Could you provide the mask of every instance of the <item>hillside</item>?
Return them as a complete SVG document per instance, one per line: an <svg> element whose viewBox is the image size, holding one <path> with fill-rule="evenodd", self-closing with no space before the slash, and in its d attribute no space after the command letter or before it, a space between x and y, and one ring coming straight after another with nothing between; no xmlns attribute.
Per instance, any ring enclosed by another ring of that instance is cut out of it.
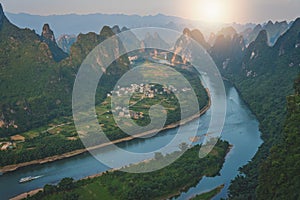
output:
<svg viewBox="0 0 300 200"><path fill-rule="evenodd" d="M184 29L183 34L176 42L174 50L179 51L191 43L189 36L203 46L212 57L224 78L234 84L241 96L260 122L260 128L264 142L252 160L246 165L240 169L240 175L233 180L229 189L229 199L300 199L300 194L297 189L300 185L299 142L300 98L300 17L292 23L282 22L269 22L246 30L240 34L232 27L226 27L211 36L208 42L200 31L196 29ZM117 25L112 28L105 26L100 30L101 22L116 23L104 20L111 19L107 15L90 15L84 16L66 15L75 19L73 24L66 23L65 19L60 21L57 26L61 33L66 30L76 34L82 31L77 37L62 36L58 44L49 24L34 24L40 31L40 35L33 30L27 28L22 29L11 23L5 15L0 3L0 140L2 147L8 145L7 149L0 151L0 166L19 163L64 153L83 148L73 124L71 116L72 112L72 90L76 74L82 62L94 47L106 39L128 28L120 29ZM105 100L119 78L131 67L127 55L123 55L110 65L102 77L95 95L98 111L102 111L102 122L112 121L109 105ZM153 185L153 191L141 184L135 187L131 187L132 175L109 174L103 177L119 178L118 186L126 179L131 193L116 187L114 182L99 182L107 187L105 192L111 194L118 190L119 196L136 198L150 198L146 194L154 194L159 188L167 185ZM131 27L156 25L178 28L190 21L161 15L141 17L135 16L114 15L121 25L128 25L126 19L134 19ZM99 54L114 56L123 46L119 39L115 39L114 45L100 50ZM150 43L160 44L165 48L169 48L169 44L163 41L158 34L149 34L142 43L146 46ZM112 122L106 128L110 133L112 139L119 139L124 137L125 133L117 134L115 126ZM192 55L181 58L168 54L169 58L172 62L186 65L188 60ZM17 16L22 23L35 16L23 14L15 15L11 14L12 18ZM189 180L196 177L184 176L175 183L183 182L190 184ZM159 174L155 174L159 176L146 177L141 183L160 178ZM47 16L38 20L51 19L57 21L60 16ZM86 23L98 16L102 19L94 24ZM199 85L198 79L186 72L195 84ZM136 104L136 108L141 108L147 99ZM55 190L52 195L64 196L61 192ZM11 136L16 136L25 140L14 141ZM131 40L136 43L140 42L133 35ZM200 169L196 164L192 166L195 171ZM101 66L104 61L100 59L96 61ZM93 29L101 32L88 32ZM141 197L139 191L145 191ZM155 99L161 102L166 99ZM176 168L172 169L176 176ZM171 121L178 117L174 115ZM168 184L168 189L173 188ZM78 24L84 24L81 28ZM164 182L170 183L169 179ZM174 176L170 174L169 178Z"/></svg>
<svg viewBox="0 0 300 200"><path fill-rule="evenodd" d="M5 146L0 152L0 167L17 164L62 154L84 148L73 124L72 113L72 91L76 74L83 61L87 56L97 45L121 31L118 27L111 28L105 25L99 33L79 34L72 46L68 55L59 48L56 42L54 34L49 25L45 23L41 36L28 29L21 29L10 23L1 11L0 43L1 49L0 54L1 64L0 76L2 93L0 97L1 102L0 119L0 136L1 148ZM118 80L130 67L128 55L124 54L116 59L107 69L101 68L104 73L99 82L95 97L98 114L99 122L105 123L106 134L113 140L120 139L129 136L118 128L111 116L110 99L107 94L112 90ZM158 103L171 107L168 113L167 124L177 122L180 118L179 107L174 100L168 99L165 94L152 99L143 98L134 104L134 112L142 113L141 123L145 125L150 122L148 111L150 105ZM111 42L103 48L97 50L95 57L98 61L96 66L103 67L106 61L103 56L115 58L124 47L120 39L116 37ZM181 71L195 88L199 101L200 109L207 104L208 99L205 91L201 84L198 76L192 72L179 67ZM162 38L157 34L147 36L145 42L157 42L162 43ZM130 41L139 42L133 34L128 34ZM149 75L160 72L157 71L148 71ZM146 63L152 69L151 65L156 64ZM122 27L122 31L128 30ZM148 55L144 55L146 59Z"/></svg>
<svg viewBox="0 0 300 200"><path fill-rule="evenodd" d="M52 53L53 59L57 62L58 62L64 59L68 56L63 50L59 48L56 42L56 40L53 32L50 28L49 24L44 24L42 31L41 38L42 41L47 44L49 48Z"/></svg>
<svg viewBox="0 0 300 200"><path fill-rule="evenodd" d="M299 189L300 185L299 173L300 169L300 139L299 135L300 131L300 127L299 123L300 119L300 89L300 75L295 82L294 86L295 90L295 94L287 97L287 117L284 125L283 132L283 139L276 145L272 147L271 152L267 160L263 162L259 172L259 186L257 189L257 197L261 199L286 199L288 193L289 199L299 199L300 195Z"/></svg>
<svg viewBox="0 0 300 200"><path fill-rule="evenodd" d="M272 180L270 175L268 181L263 181L267 168L263 161L268 158L269 162L273 161L272 156L276 158L277 154L270 155L274 146L282 142L284 137L283 130L286 117L286 96L293 94L293 83L300 71L300 19L296 19L289 29L282 35L278 39L274 46L269 46L269 34L267 30L260 30L255 40L246 47L244 38L236 33L232 28L226 28L211 36L210 42L214 41L212 47L207 49L224 77L233 83L240 93L243 98L260 122L260 128L264 142L255 156L249 164L244 166L240 171L242 175L238 176L232 183L229 189L229 195L230 199L266 199L259 196L262 194L272 197L272 189L267 189L267 182ZM281 181L281 188L287 187L290 183ZM178 44L186 44L183 38L178 40ZM291 151L290 161L293 161L292 157L298 155ZM265 169L265 173L258 173L261 167ZM206 42L201 40L200 44L206 47ZM296 178L290 181L297 184ZM290 172L295 176L298 174ZM273 175L275 177L275 169ZM186 28L186 33L189 33ZM255 192L258 192L258 197ZM269 22L269 26L272 26Z"/></svg>
<svg viewBox="0 0 300 200"><path fill-rule="evenodd" d="M45 125L55 118L71 115L71 93L76 73L82 61L93 48L102 41L114 34L109 27L104 27L100 34L93 33L85 34L80 34L70 51L70 57L57 46L53 32L48 24L45 24L41 36L37 34L32 30L26 29L21 29L9 22L5 15L1 5L0 10L0 88L1 92L0 101L0 136L3 137L16 134L27 130ZM107 85L109 85L128 69L129 62L126 55L114 62L103 78L103 89L99 88L100 98L109 89Z"/></svg>
<svg viewBox="0 0 300 200"><path fill-rule="evenodd" d="M300 56L300 48L296 45L300 42L297 39L300 29L300 19L297 19L289 30L281 36L273 47L268 46L268 40L266 31L261 31L255 41L251 43L245 52L239 69L237 66L229 66L227 72L222 73L233 82L246 102L257 117L260 122L260 128L264 142L250 164L244 166L241 170L246 176L240 176L236 178L230 188L230 197L233 199L258 198L255 194L256 188L264 187L265 183L259 183L258 177L262 178L263 175L258 173L258 170L262 165L263 160L267 158L270 153L271 147L280 142L283 136L282 131L286 115L286 96L293 94L293 82L299 72ZM284 182L282 187L286 186Z"/></svg>
<svg viewBox="0 0 300 200"><path fill-rule="evenodd" d="M57 72L57 64L54 59L52 52L48 45L42 41L41 37L31 30L27 29L21 29L10 23L3 13L2 7L0 7L0 25L0 78L1 82L0 87L1 93L0 102L0 123L1 121L0 135L13 134L42 124L64 113L67 101L65 94L70 94L70 90L61 92L61 88L65 88Z"/></svg>

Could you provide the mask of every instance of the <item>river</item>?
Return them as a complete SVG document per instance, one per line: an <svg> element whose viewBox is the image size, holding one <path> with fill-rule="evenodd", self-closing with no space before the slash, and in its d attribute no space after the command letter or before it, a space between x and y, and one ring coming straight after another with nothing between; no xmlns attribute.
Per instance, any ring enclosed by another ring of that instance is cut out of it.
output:
<svg viewBox="0 0 300 200"><path fill-rule="evenodd" d="M261 134L258 128L259 124L255 116L251 113L249 109L240 97L238 93L235 88L226 83L227 103L227 112L225 121L225 125L222 134L222 138L230 143L233 147L229 153L227 154L225 162L220 172L220 176L212 177L204 177L196 186L191 188L186 192L181 193L179 197L175 198L181 200L190 198L198 194L209 191L213 189L222 184L225 185L221 192L216 196L212 199L218 200L227 196L227 193L230 182L239 173L238 169L247 163L255 154L262 142L260 135Z"/></svg>
<svg viewBox="0 0 300 200"><path fill-rule="evenodd" d="M259 124L257 120L242 100L234 87L226 82L227 106L227 111L224 128L222 134L222 139L226 140L233 145L233 148L226 157L224 165L220 173L222 175L211 178L204 177L195 187L191 188L186 192L181 194L177 199L187 199L199 193L207 191L216 187L221 184L225 184L224 190L214 199L219 199L226 196L229 183L238 173L238 168L247 163L254 155L262 142L258 128ZM61 179L65 177L72 177L77 180L87 176L99 173L110 169L98 161L88 153L85 153L80 155L62 160L35 166L26 167L10 173L4 174L0 176L0 195L1 199L6 199L31 190L43 187L46 184L56 184ZM148 152L152 150L158 149L172 140L177 132L177 128L175 129L167 130L151 138L145 139L138 139L122 143L118 145L128 151L137 152ZM198 131L197 135L202 135L206 133L210 117L209 110L206 114L195 120L184 125L187 130L199 125ZM115 160L120 167L132 163L138 162L141 160L134 160L130 158L120 158ZM33 181L21 184L17 183L20 178L28 176L36 176L41 174L42 177ZM109 157L114 153L110 147L106 147L98 156L105 157ZM186 131L182 142L190 138L188 131ZM169 148L169 152L178 150L178 146L174 146Z"/></svg>

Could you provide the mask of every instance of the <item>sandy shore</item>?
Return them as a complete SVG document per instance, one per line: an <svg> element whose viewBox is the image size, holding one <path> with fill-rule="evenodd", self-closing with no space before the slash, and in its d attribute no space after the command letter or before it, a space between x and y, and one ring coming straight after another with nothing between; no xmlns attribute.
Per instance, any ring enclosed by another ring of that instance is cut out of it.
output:
<svg viewBox="0 0 300 200"><path fill-rule="evenodd" d="M27 162L10 165L5 166L0 168L0 172L4 173L11 172L24 167L34 165L42 164L55 161L60 160L78 155L88 151L93 150L115 144L123 142L132 140L136 138L148 136L152 136L150 135L158 132L158 130L154 129L155 130L152 130L131 136L112 141L88 148L82 149L77 150L62 154L35 160ZM166 126L162 129L160 131L162 131L175 128L181 125L183 125L198 118L202 115L206 113L209 109L211 105L211 100L208 89L205 90L207 90L208 98L209 96L208 104L204 107L196 114L189 117L178 122L173 123Z"/></svg>
<svg viewBox="0 0 300 200"><path fill-rule="evenodd" d="M36 189L25 193L23 193L17 196L10 199L11 200L20 200L26 198L27 196L31 196L37 193L39 193L37 192L44 190L42 188L38 188L40 189Z"/></svg>

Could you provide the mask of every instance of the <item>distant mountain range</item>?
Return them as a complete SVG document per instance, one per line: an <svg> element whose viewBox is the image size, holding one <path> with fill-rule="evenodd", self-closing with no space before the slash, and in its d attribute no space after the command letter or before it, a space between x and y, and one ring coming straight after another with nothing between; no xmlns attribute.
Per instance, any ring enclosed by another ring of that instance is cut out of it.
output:
<svg viewBox="0 0 300 200"><path fill-rule="evenodd" d="M7 13L7 16L9 20L18 26L22 28L28 27L37 31L41 30L41 24L48 23L52 26L55 31L56 35L69 34L73 34L78 35L79 33L98 32L100 31L101 27L107 25L112 27L117 24L121 27L125 26L129 28L148 27L162 27L169 28L177 30L181 30L187 26L195 26L204 23L199 21L184 19L179 17L169 16L164 15L160 14L153 16L152 15L146 16L133 15L117 14L94 14L80 15L76 14L58 15L42 16L38 15L34 15L22 13L19 14ZM203 28L206 26L202 24Z"/></svg>
<svg viewBox="0 0 300 200"><path fill-rule="evenodd" d="M20 121L25 124L17 126L23 130L32 126L33 119L26 117L28 113L38 121L42 118L38 115L35 118L33 110L26 110L31 105L37 105L41 106L42 104L30 103L28 97L21 97L22 91L32 95L40 93L36 88L24 88L24 84L18 85L15 80L13 84L9 78L13 74L19 77L17 81L26 82L31 86L37 84L41 89L48 84L55 85L67 78L65 89L69 91L74 77L74 72L80 65L85 56L98 44L106 38L123 30L127 30L127 28L120 28L117 25L112 28L105 26L101 29L100 34L91 32L86 34L78 34L78 36L72 36L64 35L56 42L53 31L50 28L50 24L55 24L56 28L61 26L60 32L67 31L69 27L71 32L78 31L87 28L88 26L101 27L101 23L110 24L120 22L122 27L123 25L140 26L145 25L149 26L175 24L172 20L182 25L191 21L175 17L160 15L143 17L139 16L113 15L104 15L98 14L81 16L77 15L51 16L38 16L23 14L10 14L11 18L15 17L15 21L18 19L20 23L30 22L32 28L33 26L40 27L44 24L43 28L39 28L41 35L27 28L21 29L11 23L9 19L5 16L2 9L0 9L0 48L1 46L0 54L3 55L0 59L3 68L1 74L1 91L5 92L5 99L1 103L3 109L2 120L7 125ZM211 45L209 44L202 33L196 29L192 30L184 29L184 34L188 34L207 49L214 59L218 66L222 66L221 70L229 74L237 71L248 51L256 58L262 52L255 50L251 50L254 46L250 44L247 52L246 39L233 27L226 27L215 33L215 36L210 38ZM266 27L266 34L272 34L278 38L280 34L291 26L286 23L272 23L270 22L262 27ZM136 41L146 44L149 43L157 43L162 44L165 49L171 45L166 42L157 34L153 35L149 35L142 41ZM48 103L52 97L54 101L61 102L64 98L67 102L65 90L50 97ZM46 70L50 78L41 76L34 78L40 72L34 72L34 70ZM49 105L43 105L46 107L37 109L36 112L40 114L46 109L50 109ZM60 103L54 104L50 106L61 111ZM127 62L125 58L119 63L126 68ZM277 48L283 54L286 49L282 46ZM48 19L49 24L39 23L39 21ZM244 73L255 73L254 68ZM9 98L14 98L15 103L10 105L11 99ZM51 80L51 77L58 77L57 80ZM52 91L46 91L50 93L44 95L48 97ZM252 58L245 63L253 62ZM24 114L17 114L17 110L18 110ZM21 117L19 120L15 119L16 116ZM91 23L84 23L89 19ZM263 40L268 40L267 35ZM22 63L23 68L17 63ZM258 26L252 30L256 31ZM62 95L56 98L57 94ZM116 71L115 75L120 75ZM62 49L69 54L64 53ZM10 120L5 120L9 118L13 118ZM93 21L96 18L100 19ZM21 106L22 108L15 109Z"/></svg>
<svg viewBox="0 0 300 200"><path fill-rule="evenodd" d="M207 40L201 30L184 28L182 36L176 43L174 49L182 49L188 44L185 35L189 36L202 45L212 57L223 76L230 80L235 86L260 122L260 128L264 142L251 162L241 169L242 175L236 177L229 189L229 199L299 199L299 173L300 169L299 160L299 125L300 79L298 78L294 86L296 94L293 90L293 84L300 71L300 17L291 23L283 22L271 22L261 25L250 24L225 26L219 32L215 31ZM185 24L191 23L188 27L195 26L193 21L161 15L143 17L139 16L113 15L104 15L98 14L81 16L77 15L51 16L36 16L24 14L9 14L9 19L5 16L0 3L0 136L5 137L44 125L53 119L71 114L71 93L76 73L83 60L94 47L101 42L126 28L102 26L106 24L111 25L117 24L121 27L159 26L178 29ZM116 80L129 69L128 55L124 55L117 60L114 67L106 71L101 86L101 90L97 91L97 99L103 100L107 92ZM67 36L60 37L68 54L64 53L57 45L53 32L45 22L49 23L56 31L57 36L63 33L77 34L76 38ZM159 35L155 34L146 36L145 41L137 41L132 37L133 42L153 43L157 42L166 46ZM120 49L122 45L116 40L115 45L98 53L112 52L116 49ZM41 30L40 35L28 28L22 29L12 24L9 20L22 27L29 27L37 30ZM287 110L285 104L288 96ZM91 32L85 34L79 32Z"/></svg>
<svg viewBox="0 0 300 200"><path fill-rule="evenodd" d="M16 14L12 13L6 13L8 19L19 27L23 28L27 27L36 30L39 34L41 29L41 24L48 23L54 28L56 36L66 34L72 35L73 34L77 35L80 33L99 32L101 28L106 25L113 27L115 25L122 27L134 28L145 27L162 27L171 29L181 31L186 27L192 28L196 28L202 31L205 36L209 36L210 32L215 32L225 26L233 26L239 33L249 28L253 28L258 24L250 23L245 24L231 23L217 23L213 24L198 20L192 20L174 16L169 16L162 14L144 16L136 15L114 14L101 14L101 13L81 15L77 14L55 15L44 16L21 13Z"/></svg>
<svg viewBox="0 0 300 200"><path fill-rule="evenodd" d="M42 24L47 23L54 29L57 36L66 35L77 35L80 33L99 32L102 27L106 25L113 27L115 25L122 27L132 28L147 27L161 27L181 31L186 27L199 29L207 39L214 41L214 37L218 31L225 27L232 27L236 32L241 34L244 37L246 45L253 41L261 30L266 30L269 37L269 44L273 45L281 34L285 32L292 23L284 21L280 22L275 22L269 21L265 23L261 24L248 23L248 24L227 23L209 24L203 21L191 20L173 16L167 16L162 14L145 16L118 14L92 14L80 15L76 14L56 15L42 16L23 13L15 14L11 13L7 13L7 18L13 23L22 28L29 28L34 30L40 34L41 26Z"/></svg>

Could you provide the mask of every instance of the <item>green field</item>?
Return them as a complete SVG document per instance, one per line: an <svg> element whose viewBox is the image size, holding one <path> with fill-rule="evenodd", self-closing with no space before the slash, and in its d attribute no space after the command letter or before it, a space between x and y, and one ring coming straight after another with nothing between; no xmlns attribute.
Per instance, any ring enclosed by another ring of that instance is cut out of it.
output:
<svg viewBox="0 0 300 200"><path fill-rule="evenodd" d="M16 138L6 137L0 138L1 143L12 142L11 146L8 150L0 151L0 166L4 166L43 158L51 156L57 155L84 148L75 128L72 117L61 117L53 120L47 125L17 134L23 140L16 140ZM155 84L152 89L156 89L162 93L158 92L151 98L145 97L145 94L138 92L133 93L130 99L130 105L129 110L136 113L141 112L143 113L142 117L136 119L130 117L138 126L146 126L151 122L150 117L148 112L151 105L161 104L166 110L167 117L165 125L167 125L179 121L181 118L181 114L180 109L184 107L187 102L184 102L180 105L174 93L172 92L167 93L161 91L162 87L163 86ZM105 133L110 140L115 140L129 136L121 130L117 125L113 117L111 110L111 97L108 97L96 106L96 111L99 123ZM190 70L183 69L179 67L174 67L178 72L184 75L191 85L198 99L199 109L204 107L208 103L208 98L205 90L201 84L199 77L192 71L192 67ZM176 79L176 73L171 72L167 74L154 67L157 66L163 67L164 65L149 62L145 62L143 65L147 67L146 69L145 76L154 76L162 78L168 76L169 80ZM196 113L197 109L188 110L188 116ZM192 97L186 96L187 100Z"/></svg>

